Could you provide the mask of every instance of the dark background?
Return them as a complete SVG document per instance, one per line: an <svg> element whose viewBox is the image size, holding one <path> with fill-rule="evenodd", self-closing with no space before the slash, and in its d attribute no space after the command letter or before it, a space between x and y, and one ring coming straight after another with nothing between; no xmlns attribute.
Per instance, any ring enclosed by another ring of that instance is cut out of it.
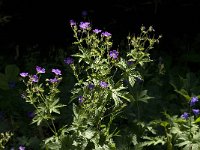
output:
<svg viewBox="0 0 200 150"><path fill-rule="evenodd" d="M60 1L30 0L1 0L0 13L1 18L5 16L8 16L7 22L1 23L0 28L0 55L15 55L15 50L17 45L22 47L22 45L33 45L37 44L46 47L54 45L61 47L66 48L70 42L72 36L71 29L69 26L69 20L72 19L79 21L88 20L92 22L93 26L101 28L111 32L115 41L120 43L120 39L126 38L129 33L137 32L142 25L148 26L153 25L157 34L162 34L163 38L160 45L160 52L165 52L173 57L176 57L188 50L187 48L181 48L181 46L191 46L194 42L198 43L199 37L200 4L199 0L109 0L105 1L85 0L76 0L70 1L66 0ZM88 12L86 16L84 16L84 12Z"/></svg>

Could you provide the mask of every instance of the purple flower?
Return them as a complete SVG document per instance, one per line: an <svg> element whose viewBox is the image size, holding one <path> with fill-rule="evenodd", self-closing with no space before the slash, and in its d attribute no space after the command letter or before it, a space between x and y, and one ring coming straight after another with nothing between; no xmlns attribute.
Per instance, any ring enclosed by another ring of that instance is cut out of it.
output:
<svg viewBox="0 0 200 150"><path fill-rule="evenodd" d="M193 112L196 116L200 114L200 110L198 109L192 109Z"/></svg>
<svg viewBox="0 0 200 150"><path fill-rule="evenodd" d="M80 104L81 103L83 102L83 96L79 96L78 100Z"/></svg>
<svg viewBox="0 0 200 150"><path fill-rule="evenodd" d="M100 85L103 89L104 88L108 87L108 83L103 81L100 81Z"/></svg>
<svg viewBox="0 0 200 150"><path fill-rule="evenodd" d="M45 68L44 68L37 66L36 65L36 69L37 73L45 73Z"/></svg>
<svg viewBox="0 0 200 150"><path fill-rule="evenodd" d="M29 118L33 118L35 115L35 113L31 111L27 113L27 115Z"/></svg>
<svg viewBox="0 0 200 150"><path fill-rule="evenodd" d="M189 115L187 112L185 112L180 116L184 119L188 119Z"/></svg>
<svg viewBox="0 0 200 150"><path fill-rule="evenodd" d="M103 32L102 35L103 36L107 37L111 36L111 33L107 32Z"/></svg>
<svg viewBox="0 0 200 150"><path fill-rule="evenodd" d="M81 29L85 29L89 28L90 23L88 22L80 22L79 28L80 26Z"/></svg>
<svg viewBox="0 0 200 150"><path fill-rule="evenodd" d="M75 26L76 24L77 23L73 20L70 20L70 24L71 26Z"/></svg>
<svg viewBox="0 0 200 150"><path fill-rule="evenodd" d="M88 86L88 87L90 90L94 89L94 84L90 83Z"/></svg>
<svg viewBox="0 0 200 150"><path fill-rule="evenodd" d="M190 102L190 106L194 106L197 101L198 103L198 97L192 97Z"/></svg>
<svg viewBox="0 0 200 150"><path fill-rule="evenodd" d="M112 50L112 52L111 50L109 54L111 58L116 59L118 58L119 52L115 50Z"/></svg>
<svg viewBox="0 0 200 150"><path fill-rule="evenodd" d="M21 78L22 77L24 77L28 76L28 73L27 72L24 72L20 73Z"/></svg>
<svg viewBox="0 0 200 150"><path fill-rule="evenodd" d="M92 31L97 34L101 32L103 30L95 29Z"/></svg>
<svg viewBox="0 0 200 150"><path fill-rule="evenodd" d="M61 70L57 69L52 69L52 72L56 74L57 75L62 75L61 72Z"/></svg>
<svg viewBox="0 0 200 150"><path fill-rule="evenodd" d="M19 146L19 149L17 150L25 150L25 147L23 146Z"/></svg>
<svg viewBox="0 0 200 150"><path fill-rule="evenodd" d="M52 83L55 83L59 81L57 78L53 78L55 79L50 79L48 80Z"/></svg>
<svg viewBox="0 0 200 150"><path fill-rule="evenodd" d="M31 81L34 82L38 82L39 80L37 75L34 75L30 77Z"/></svg>
<svg viewBox="0 0 200 150"><path fill-rule="evenodd" d="M64 58L64 62L69 65L73 63L74 62L73 58L69 57L68 56L65 60Z"/></svg>

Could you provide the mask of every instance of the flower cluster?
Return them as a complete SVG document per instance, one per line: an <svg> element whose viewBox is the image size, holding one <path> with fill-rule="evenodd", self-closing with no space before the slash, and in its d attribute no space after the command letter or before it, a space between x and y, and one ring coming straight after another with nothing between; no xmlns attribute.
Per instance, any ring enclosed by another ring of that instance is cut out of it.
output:
<svg viewBox="0 0 200 150"><path fill-rule="evenodd" d="M81 36L82 39L80 39L82 40L78 39L78 34L76 33L83 32L81 33L86 33L87 35L86 37L88 38L85 38L90 40L95 38L93 37L97 37L97 34L100 34L101 38L100 36L100 39L103 40L105 39L107 44L109 44L111 43L107 41L111 38L112 34L106 31L102 31L102 30L96 28L92 30L92 28L90 22L80 22L79 24L74 21L75 20L70 20L70 25L75 33L76 36L75 37L79 40L82 42L83 42L83 40L83 36ZM89 31L92 31L93 34L89 34L92 33Z"/></svg>
<svg viewBox="0 0 200 150"><path fill-rule="evenodd" d="M116 59L118 58L119 52L115 50L112 50L112 52L111 50L109 54L111 58Z"/></svg>
<svg viewBox="0 0 200 150"><path fill-rule="evenodd" d="M198 97L192 97L189 104L190 104L190 107L196 106L195 105L198 101ZM193 107L192 111L195 116L196 116L200 114L200 110L198 109L194 109ZM189 115L189 113L185 112L180 116L184 119L188 119Z"/></svg>
<svg viewBox="0 0 200 150"><path fill-rule="evenodd" d="M89 28L90 27L90 23L88 22L80 22L80 23L79 27L84 30Z"/></svg>
<svg viewBox="0 0 200 150"><path fill-rule="evenodd" d="M31 83L35 83L39 82L39 74L43 74L47 71L44 70L46 69L39 66L36 66L36 71L37 73L33 75L28 75L30 74L26 72L22 72L21 71L20 76L24 78L27 77L29 77L29 82ZM49 81L51 83L56 83L60 81L61 79L59 76L63 75L61 74L61 70L57 69L52 69L52 73L56 74L55 75L55 77L51 79L46 79L46 81Z"/></svg>

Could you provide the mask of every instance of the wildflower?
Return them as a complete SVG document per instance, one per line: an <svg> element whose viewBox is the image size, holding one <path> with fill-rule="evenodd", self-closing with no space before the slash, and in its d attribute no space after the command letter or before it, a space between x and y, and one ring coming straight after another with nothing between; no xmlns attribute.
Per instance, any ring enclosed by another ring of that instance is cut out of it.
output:
<svg viewBox="0 0 200 150"><path fill-rule="evenodd" d="M57 75L62 75L61 72L61 70L57 69L52 69L52 72L56 74Z"/></svg>
<svg viewBox="0 0 200 150"><path fill-rule="evenodd" d="M200 114L200 110L198 109L192 109L193 112L196 116Z"/></svg>
<svg viewBox="0 0 200 150"><path fill-rule="evenodd" d="M109 54L111 58L116 59L118 58L119 52L115 50L112 50L112 52L111 50Z"/></svg>
<svg viewBox="0 0 200 150"><path fill-rule="evenodd" d="M83 96L79 96L78 100L80 104L81 103L83 102Z"/></svg>
<svg viewBox="0 0 200 150"><path fill-rule="evenodd" d="M19 150L25 150L25 147L23 146L19 146Z"/></svg>
<svg viewBox="0 0 200 150"><path fill-rule="evenodd" d="M45 73L45 68L44 68L37 66L36 65L36 69L37 73Z"/></svg>
<svg viewBox="0 0 200 150"><path fill-rule="evenodd" d="M80 26L81 29L85 29L89 28L90 23L88 22L80 22L79 28Z"/></svg>
<svg viewBox="0 0 200 150"><path fill-rule="evenodd" d="M24 72L20 73L21 78L22 77L24 77L28 76L28 73L27 72Z"/></svg>
<svg viewBox="0 0 200 150"><path fill-rule="evenodd" d="M198 97L192 97L190 102L190 106L194 106L197 101L198 103Z"/></svg>
<svg viewBox="0 0 200 150"><path fill-rule="evenodd" d="M88 87L90 90L94 89L94 84L91 84L91 82L88 86Z"/></svg>
<svg viewBox="0 0 200 150"><path fill-rule="evenodd" d="M35 113L31 111L27 113L27 115L29 118L33 118L35 115Z"/></svg>
<svg viewBox="0 0 200 150"><path fill-rule="evenodd" d="M185 112L180 116L184 119L188 119L189 115L187 112Z"/></svg>
<svg viewBox="0 0 200 150"><path fill-rule="evenodd" d="M103 32L102 35L103 36L107 37L111 36L111 33L107 32Z"/></svg>
<svg viewBox="0 0 200 150"><path fill-rule="evenodd" d="M104 88L108 87L108 83L103 81L100 81L100 85L103 89Z"/></svg>
<svg viewBox="0 0 200 150"><path fill-rule="evenodd" d="M70 20L70 24L71 26L75 26L76 24L77 23L73 20Z"/></svg>
<svg viewBox="0 0 200 150"><path fill-rule="evenodd" d="M92 31L97 34L101 32L103 30L95 29Z"/></svg>
<svg viewBox="0 0 200 150"><path fill-rule="evenodd" d="M73 63L74 62L73 58L69 57L68 56L65 60L64 58L64 62L69 65Z"/></svg>
<svg viewBox="0 0 200 150"><path fill-rule="evenodd" d="M50 79L48 80L52 83L55 83L59 81L57 78L53 78L55 79Z"/></svg>
<svg viewBox="0 0 200 150"><path fill-rule="evenodd" d="M30 80L33 82L38 82L38 80L39 80L37 75L34 75L30 77Z"/></svg>

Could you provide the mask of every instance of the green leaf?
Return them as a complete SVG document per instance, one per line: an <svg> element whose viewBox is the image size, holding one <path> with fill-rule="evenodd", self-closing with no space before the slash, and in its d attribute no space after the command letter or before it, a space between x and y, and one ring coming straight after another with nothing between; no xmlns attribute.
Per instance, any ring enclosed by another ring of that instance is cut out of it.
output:
<svg viewBox="0 0 200 150"><path fill-rule="evenodd" d="M159 145L158 144L164 145L166 142L166 140L164 136L150 137L145 136L142 138L148 141L142 142L142 146Z"/></svg>
<svg viewBox="0 0 200 150"><path fill-rule="evenodd" d="M133 76L129 76L128 79L131 86L133 87L135 83L135 77Z"/></svg>
<svg viewBox="0 0 200 150"><path fill-rule="evenodd" d="M57 109L62 107L66 106L62 104L57 104L59 103L59 99L56 99L56 100L52 102L49 106L50 113L54 112L55 113L60 114L60 111Z"/></svg>
<svg viewBox="0 0 200 150"><path fill-rule="evenodd" d="M118 106L120 101L120 99L117 94L116 92L112 92L112 97L115 103L115 106Z"/></svg>
<svg viewBox="0 0 200 150"><path fill-rule="evenodd" d="M174 145L180 147L190 144L191 144L191 141L184 141L182 142Z"/></svg>
<svg viewBox="0 0 200 150"><path fill-rule="evenodd" d="M140 92L137 99L139 100L137 101L141 101L147 103L149 99L154 98L147 95L147 90L144 90Z"/></svg>
<svg viewBox="0 0 200 150"><path fill-rule="evenodd" d="M51 137L44 140L45 142L46 147L49 147L47 149L53 150L57 150L61 149L62 144L61 143L61 142L58 137L54 136Z"/></svg>
<svg viewBox="0 0 200 150"><path fill-rule="evenodd" d="M200 117L199 117L193 122L196 123L200 122Z"/></svg>
<svg viewBox="0 0 200 150"><path fill-rule="evenodd" d="M160 124L161 126L165 127L170 124L166 121L162 121Z"/></svg>
<svg viewBox="0 0 200 150"><path fill-rule="evenodd" d="M44 118L41 116L37 116L39 115L35 116L32 120L32 124L37 123L37 126L39 126L42 122Z"/></svg>
<svg viewBox="0 0 200 150"><path fill-rule="evenodd" d="M127 66L127 65L124 59L120 58L120 61L115 65L118 66L120 69L125 70L126 70Z"/></svg>
<svg viewBox="0 0 200 150"><path fill-rule="evenodd" d="M188 93L185 89L180 89L182 90L175 90L175 92L179 93L181 95L186 98L187 101L191 101L189 100L191 99Z"/></svg>
<svg viewBox="0 0 200 150"><path fill-rule="evenodd" d="M95 131L90 130L92 129L87 129L84 133L84 137L87 137L85 138L90 139L94 136L95 132Z"/></svg>
<svg viewBox="0 0 200 150"><path fill-rule="evenodd" d="M133 145L137 145L138 144L137 137L135 134L133 135L132 136L132 140L131 140L133 144Z"/></svg>
<svg viewBox="0 0 200 150"><path fill-rule="evenodd" d="M75 118L78 118L77 107L73 102L73 111Z"/></svg>
<svg viewBox="0 0 200 150"><path fill-rule="evenodd" d="M132 95L127 92L121 92L121 94L117 95L120 97L128 101L129 102L134 99Z"/></svg>

